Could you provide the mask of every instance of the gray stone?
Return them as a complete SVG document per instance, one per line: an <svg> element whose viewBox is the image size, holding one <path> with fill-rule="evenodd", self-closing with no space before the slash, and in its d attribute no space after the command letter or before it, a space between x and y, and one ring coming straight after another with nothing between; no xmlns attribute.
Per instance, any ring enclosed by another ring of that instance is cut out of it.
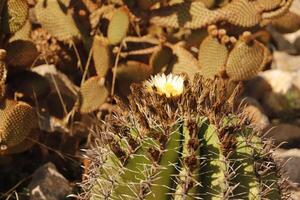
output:
<svg viewBox="0 0 300 200"><path fill-rule="evenodd" d="M277 69L273 69L260 73L259 76L267 82L271 89L269 92L265 92L263 97L261 100L263 107L265 108L269 115L281 118L282 116L286 116L287 118L291 118L292 116L297 114L300 107L300 71L289 71ZM300 70L300 65L299 68Z"/></svg>
<svg viewBox="0 0 300 200"><path fill-rule="evenodd" d="M290 9L290 11L294 12L299 15L300 15L300 0L294 0Z"/></svg>
<svg viewBox="0 0 300 200"><path fill-rule="evenodd" d="M268 30L275 42L276 46L276 52L281 51L279 52L283 51L286 52L290 54L296 54L297 52L296 48L293 46L292 42L291 42L282 34L281 34L278 32L272 27L268 27Z"/></svg>
<svg viewBox="0 0 300 200"><path fill-rule="evenodd" d="M287 144L283 146L293 146L297 144L291 144L297 142L298 142L300 146L300 127L297 126L292 124L284 123L282 123L277 125L272 125L268 127L265 131L266 132L265 135L266 137L274 139L274 140L276 144L287 143Z"/></svg>
<svg viewBox="0 0 300 200"><path fill-rule="evenodd" d="M61 174L58 172L54 164L50 163L47 163L34 172L32 180L29 185L30 193L30 199L33 200L64 200L67 195L71 194L72 190L72 188L69 183L67 179Z"/></svg>
<svg viewBox="0 0 300 200"><path fill-rule="evenodd" d="M300 54L300 37L297 37L294 43L294 45L298 53Z"/></svg>
<svg viewBox="0 0 300 200"><path fill-rule="evenodd" d="M300 68L300 56L298 55L291 55L283 51L275 51L273 54L273 60L274 60L272 64L272 68L275 69L287 70L292 71L299 70Z"/></svg>
<svg viewBox="0 0 300 200"><path fill-rule="evenodd" d="M245 96L253 98L259 101L263 99L265 93L272 92L272 89L268 82L261 76L257 76L252 79L247 81L245 85L245 90L244 92Z"/></svg>
<svg viewBox="0 0 300 200"><path fill-rule="evenodd" d="M294 183L299 184L300 184L300 167L299 169L300 163L300 150L298 149L291 149L286 151L284 150L277 150L275 153L276 157L280 159L282 161L283 165L283 170L286 174L288 178L288 180Z"/></svg>

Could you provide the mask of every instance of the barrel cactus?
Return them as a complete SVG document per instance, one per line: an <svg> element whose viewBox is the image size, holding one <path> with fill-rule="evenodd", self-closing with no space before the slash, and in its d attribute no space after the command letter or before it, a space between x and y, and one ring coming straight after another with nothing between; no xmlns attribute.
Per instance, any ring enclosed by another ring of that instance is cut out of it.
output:
<svg viewBox="0 0 300 200"><path fill-rule="evenodd" d="M105 123L101 123L100 131L96 131L94 148L90 151L91 157L90 174L84 183L85 194L83 199L101 200L106 199L128 199L162 200L173 199L177 200L190 199L288 199L289 197L282 177L280 167L275 164L273 157L272 144L260 138L260 134L253 129L239 109L234 109L236 100L240 94L241 84L217 78L213 80L204 78L197 74L191 82L183 76L171 75L158 75L142 84L131 85L132 94L129 98L129 106L117 100L119 110L106 118Z"/></svg>

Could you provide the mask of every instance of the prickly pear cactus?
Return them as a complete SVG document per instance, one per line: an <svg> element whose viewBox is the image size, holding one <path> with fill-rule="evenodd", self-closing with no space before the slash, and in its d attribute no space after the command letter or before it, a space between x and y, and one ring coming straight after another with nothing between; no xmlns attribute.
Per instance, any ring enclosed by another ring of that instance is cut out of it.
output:
<svg viewBox="0 0 300 200"><path fill-rule="evenodd" d="M212 25L208 27L208 35L201 44L199 50L198 60L199 65L202 75L208 78L211 78L215 76L227 77L235 81L248 80L254 77L258 72L263 70L269 60L269 56L270 54L268 50L261 42L257 41L251 33L246 31L238 38L228 36L225 29L217 29L216 25Z"/></svg>
<svg viewBox="0 0 300 200"><path fill-rule="evenodd" d="M128 13L126 10L126 9L121 8L117 10L116 10L109 24L108 29L108 34L107 32L109 42L114 45L120 43L125 36L129 27L129 18Z"/></svg>
<svg viewBox="0 0 300 200"><path fill-rule="evenodd" d="M29 7L26 0L7 0L7 4L4 6L3 13L3 18L1 21L1 29L2 29L4 33L14 33L21 29L25 24L28 18Z"/></svg>
<svg viewBox="0 0 300 200"><path fill-rule="evenodd" d="M37 20L41 25L44 28L53 36L60 40L65 41L67 42L68 40L81 38L81 37L80 33L72 16L69 12L65 13L62 8L61 1L55 0L47 0L49 1L42 0L38 0L37 3L34 8L35 13Z"/></svg>
<svg viewBox="0 0 300 200"><path fill-rule="evenodd" d="M93 111L100 107L105 101L109 93L107 89L104 84L104 79L100 77L96 76L90 78L81 85L79 97L80 111L83 113L85 113Z"/></svg>
<svg viewBox="0 0 300 200"><path fill-rule="evenodd" d="M206 8L207 4L202 1L183 1L182 3L178 3L172 6L163 7L153 11L151 17L150 22L160 26L177 28L181 27L193 29L202 28L208 25L218 23L224 21L236 26L248 28L253 27L257 25L264 25L269 22L269 20L282 15L289 9L293 0L234 0L236 1L231 1L220 8L210 10L212 9Z"/></svg>
<svg viewBox="0 0 300 200"><path fill-rule="evenodd" d="M260 138L258 133L252 130L245 117L233 109L233 105L239 94L241 84L236 84L234 90L230 93L227 89L229 82L219 78L213 80L204 78L197 74L193 81L188 81L182 76L171 76L159 75L142 84L131 86L132 94L129 98L129 106L118 103L120 111L107 117L105 125L96 136L96 144L92 152L92 159L91 172L85 184L86 194L83 199L101 200L106 199L135 199L156 200L174 199L178 200L187 199L212 199L216 200L231 199L289 199L285 191L279 168L275 164L272 157L272 147Z"/></svg>
<svg viewBox="0 0 300 200"><path fill-rule="evenodd" d="M7 75L6 62L5 64L4 60L6 56L6 51L2 49L0 49L0 101L3 98L5 90L5 83Z"/></svg>
<svg viewBox="0 0 300 200"><path fill-rule="evenodd" d="M24 102L5 99L0 101L0 120L1 118L0 125L0 156L4 151L10 150L24 141L28 137L32 130L37 127L37 121L36 114L33 108L28 104Z"/></svg>

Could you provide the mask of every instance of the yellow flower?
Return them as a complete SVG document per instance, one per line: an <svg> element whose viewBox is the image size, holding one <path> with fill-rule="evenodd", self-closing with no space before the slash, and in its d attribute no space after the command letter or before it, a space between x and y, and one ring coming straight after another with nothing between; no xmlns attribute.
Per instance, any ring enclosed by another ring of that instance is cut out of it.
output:
<svg viewBox="0 0 300 200"><path fill-rule="evenodd" d="M146 81L145 85L149 91L153 91L153 88L158 94L162 95L166 95L166 97L173 97L181 95L184 89L184 79L182 76L170 74L166 76L165 74L161 74L153 76L152 76L150 80Z"/></svg>

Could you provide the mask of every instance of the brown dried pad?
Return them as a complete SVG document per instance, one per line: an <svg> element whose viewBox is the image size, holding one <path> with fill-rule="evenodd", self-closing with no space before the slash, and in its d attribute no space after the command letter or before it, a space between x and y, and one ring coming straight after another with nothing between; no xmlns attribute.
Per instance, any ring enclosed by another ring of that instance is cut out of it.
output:
<svg viewBox="0 0 300 200"><path fill-rule="evenodd" d="M26 40L16 40L8 44L7 49L7 65L15 67L21 69L27 68L31 66L38 56L38 52L34 43L30 41Z"/></svg>
<svg viewBox="0 0 300 200"><path fill-rule="evenodd" d="M2 147L6 147L8 149L19 144L24 141L29 134L33 128L37 127L37 123L38 125L36 114L33 108L28 104L24 102L16 101L7 99L0 102L0 141L1 149L5 149Z"/></svg>

